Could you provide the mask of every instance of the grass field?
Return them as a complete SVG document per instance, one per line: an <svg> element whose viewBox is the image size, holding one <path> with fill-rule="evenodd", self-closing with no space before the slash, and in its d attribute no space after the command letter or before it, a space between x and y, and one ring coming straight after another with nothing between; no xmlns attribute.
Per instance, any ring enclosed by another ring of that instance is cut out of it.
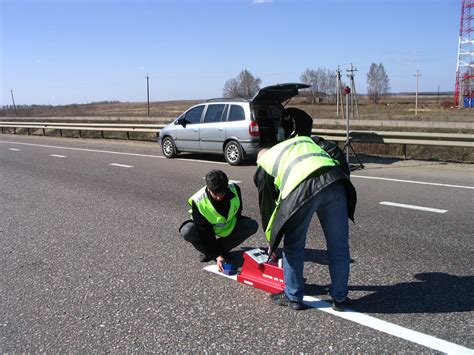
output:
<svg viewBox="0 0 474 355"><path fill-rule="evenodd" d="M140 121L150 122L162 117L169 121L191 106L206 100L186 100L182 101L150 102L150 116L147 118L147 103L102 103L80 104L57 106L43 106L17 107L16 117L104 117L108 117L116 119L133 117ZM393 95L386 98L379 104L370 103L366 97L360 97L358 103L360 119L395 120L449 121L474 122L474 109L459 109L450 107L453 96L419 95L418 102L418 115L415 117L415 95ZM311 104L306 98L296 97L287 105L302 108L315 119L331 119L336 118L336 104L326 102ZM11 108L0 110L0 116L7 117L15 117L15 111Z"/></svg>

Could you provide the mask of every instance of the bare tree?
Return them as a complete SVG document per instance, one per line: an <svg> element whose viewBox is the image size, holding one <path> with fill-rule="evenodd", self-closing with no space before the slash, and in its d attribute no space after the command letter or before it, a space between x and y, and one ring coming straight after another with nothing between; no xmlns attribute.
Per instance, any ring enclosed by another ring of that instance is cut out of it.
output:
<svg viewBox="0 0 474 355"><path fill-rule="evenodd" d="M317 97L326 96L329 98L333 95L335 95L335 72L325 68L317 68L316 70L307 68L300 77L301 82L312 86L308 89L311 94L312 98L312 103L315 103Z"/></svg>
<svg viewBox="0 0 474 355"><path fill-rule="evenodd" d="M238 97L239 95L239 85L237 79L233 78L234 79L228 79L225 83L223 90L223 96L226 97Z"/></svg>
<svg viewBox="0 0 474 355"><path fill-rule="evenodd" d="M254 77L247 69L243 69L236 78L228 79L225 83L223 91L223 97L238 97L247 98L251 97L258 92L259 88L260 90L261 79Z"/></svg>
<svg viewBox="0 0 474 355"><path fill-rule="evenodd" d="M378 64L372 63L369 70L367 74L367 88L368 94L371 99L374 103L378 104L381 98L385 96L389 91L390 89L388 76L382 63Z"/></svg>
<svg viewBox="0 0 474 355"><path fill-rule="evenodd" d="M326 93L328 96L328 102L334 102L336 95L336 89L337 82L336 77L337 73L333 70L327 69L326 74L327 86Z"/></svg>
<svg viewBox="0 0 474 355"><path fill-rule="evenodd" d="M301 82L310 86L308 89L311 95L311 100L314 105L316 101L315 91L313 85L315 73L314 70L307 68L300 77Z"/></svg>
<svg viewBox="0 0 474 355"><path fill-rule="evenodd" d="M315 72L314 80L313 85L315 88L316 93L320 94L320 93L324 92L324 84L325 86L324 80L324 76L325 74L324 69L320 68L318 68Z"/></svg>
<svg viewBox="0 0 474 355"><path fill-rule="evenodd" d="M327 70L324 68L319 68L318 71L318 75L320 79L319 92L325 95L326 95L328 91L329 80L328 79Z"/></svg>

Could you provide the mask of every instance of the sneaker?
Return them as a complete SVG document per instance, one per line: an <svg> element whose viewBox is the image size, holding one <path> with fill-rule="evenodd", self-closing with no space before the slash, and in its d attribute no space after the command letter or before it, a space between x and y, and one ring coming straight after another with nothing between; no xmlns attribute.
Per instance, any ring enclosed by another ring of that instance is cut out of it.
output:
<svg viewBox="0 0 474 355"><path fill-rule="evenodd" d="M212 260L211 258L204 253L200 253L199 257L199 261L202 262L208 262Z"/></svg>
<svg viewBox="0 0 474 355"><path fill-rule="evenodd" d="M332 303L332 309L335 311L341 312L348 308L351 300L348 298L345 299L345 300L338 302L340 301L333 300Z"/></svg>
<svg viewBox="0 0 474 355"><path fill-rule="evenodd" d="M295 301L291 301L286 295L284 291L279 293L270 295L270 298L274 304L281 306L287 306L294 310L303 310L307 309L307 306L302 302Z"/></svg>

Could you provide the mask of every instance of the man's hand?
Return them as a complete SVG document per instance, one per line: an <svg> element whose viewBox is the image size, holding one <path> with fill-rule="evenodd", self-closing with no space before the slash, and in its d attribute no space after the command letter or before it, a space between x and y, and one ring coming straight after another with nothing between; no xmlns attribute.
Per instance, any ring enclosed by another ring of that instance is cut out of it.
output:
<svg viewBox="0 0 474 355"><path fill-rule="evenodd" d="M223 256L219 256L216 258L216 262L217 266L219 272L223 272L223 264L225 261L224 257Z"/></svg>

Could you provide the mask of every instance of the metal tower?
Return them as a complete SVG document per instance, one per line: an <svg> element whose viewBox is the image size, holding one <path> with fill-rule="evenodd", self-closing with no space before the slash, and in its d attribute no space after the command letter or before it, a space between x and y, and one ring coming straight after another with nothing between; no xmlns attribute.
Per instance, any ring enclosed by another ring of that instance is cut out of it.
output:
<svg viewBox="0 0 474 355"><path fill-rule="evenodd" d="M474 40L470 37L474 29L471 24L471 21L474 17L474 0L461 0L462 2L460 28L457 63L454 105L461 107L467 106L474 107Z"/></svg>

